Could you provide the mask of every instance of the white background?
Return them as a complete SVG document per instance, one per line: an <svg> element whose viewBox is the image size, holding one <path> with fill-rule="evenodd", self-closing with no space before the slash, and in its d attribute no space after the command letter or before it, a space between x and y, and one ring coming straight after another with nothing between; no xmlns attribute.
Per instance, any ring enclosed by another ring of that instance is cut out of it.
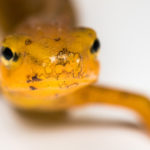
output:
<svg viewBox="0 0 150 150"><path fill-rule="evenodd" d="M5 150L85 150L150 150L150 139L144 132L140 126L136 115L125 110L113 108L93 106L82 109L82 108L72 111L69 117L65 116L54 121L50 116L31 116L21 114L12 109L5 101L1 100L0 103L0 149ZM101 68L102 66L99 83L110 86L118 87L123 89L135 91L150 96L150 48L150 0L73 0L77 5L78 12L81 21L80 25L94 28L96 30L101 41L102 46L100 54Z"/></svg>

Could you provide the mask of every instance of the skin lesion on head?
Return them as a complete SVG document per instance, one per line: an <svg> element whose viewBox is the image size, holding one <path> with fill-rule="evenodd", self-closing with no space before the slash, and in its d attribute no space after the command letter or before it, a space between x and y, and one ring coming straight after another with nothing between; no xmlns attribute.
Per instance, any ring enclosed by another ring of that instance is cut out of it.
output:
<svg viewBox="0 0 150 150"><path fill-rule="evenodd" d="M62 39L59 37L57 38L55 38L54 41L58 42Z"/></svg>
<svg viewBox="0 0 150 150"><path fill-rule="evenodd" d="M80 74L78 73L81 72L82 69L81 60L82 59L80 54L78 53L69 51L67 48L62 48L62 50L61 50L55 55L50 56L49 59L45 60L42 65L44 70L45 70L45 74L46 74L50 77L54 77L58 79L60 77L75 77Z"/></svg>
<svg viewBox="0 0 150 150"><path fill-rule="evenodd" d="M81 58L80 54L76 52L70 52L67 48L63 48L57 55L57 65L63 65L64 67L67 63L71 64L69 63L73 63L73 62L78 64L80 62ZM74 61L75 60L77 61Z"/></svg>
<svg viewBox="0 0 150 150"><path fill-rule="evenodd" d="M25 45L29 45L33 43L32 42L30 39L26 39L25 41Z"/></svg>
<svg viewBox="0 0 150 150"><path fill-rule="evenodd" d="M67 48L63 48L57 55L56 58L57 62L56 60L56 72L60 74L64 72L69 73L71 73L73 77L76 77L76 73L78 76L80 71L81 73L82 68L81 61L81 55L79 53L75 52L70 52Z"/></svg>

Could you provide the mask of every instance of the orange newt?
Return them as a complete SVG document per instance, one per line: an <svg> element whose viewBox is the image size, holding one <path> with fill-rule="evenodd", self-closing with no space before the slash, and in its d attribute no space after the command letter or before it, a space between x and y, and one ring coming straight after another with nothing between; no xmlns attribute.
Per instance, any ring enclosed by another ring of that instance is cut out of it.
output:
<svg viewBox="0 0 150 150"><path fill-rule="evenodd" d="M0 0L0 11L1 31L3 31L3 39L1 43L0 68L0 82L2 93L15 107L26 110L45 111L52 111L65 110L70 108L88 104L102 104L121 106L133 110L139 114L146 125L150 128L150 104L149 99L143 96L113 89L111 89L94 85L98 77L99 71L99 64L97 58L97 54L100 48L100 43L94 30L87 28L76 27L76 20L73 9L69 0Z"/></svg>

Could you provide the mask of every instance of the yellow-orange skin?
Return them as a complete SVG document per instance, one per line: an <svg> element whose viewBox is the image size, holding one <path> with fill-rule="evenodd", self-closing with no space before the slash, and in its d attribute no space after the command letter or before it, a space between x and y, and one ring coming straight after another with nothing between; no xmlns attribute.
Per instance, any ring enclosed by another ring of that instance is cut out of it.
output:
<svg viewBox="0 0 150 150"><path fill-rule="evenodd" d="M96 38L96 35L94 31L90 29L79 28L67 29L58 30L56 27L50 26L46 28L41 26L40 30L38 25L37 29L34 28L34 33L30 34L27 36L18 35L8 36L3 43L3 47L9 47L13 52L18 54L19 58L16 62L12 61L7 61L2 56L2 63L0 63L1 76L0 81L1 81L2 89L6 96L16 105L23 108L32 109L44 109L46 108L54 110L60 108L59 104L54 105L55 101L60 97L67 95L72 92L94 82L97 78L99 67L98 61L96 59L96 54L91 54L90 50L93 43ZM61 108L64 109L65 107Z"/></svg>
<svg viewBox="0 0 150 150"><path fill-rule="evenodd" d="M59 0L45 0L44 2L49 2L55 6L48 10L52 13L50 21L45 18L49 18L44 16L44 19L39 15L35 17L28 19L14 30L15 25L21 20L18 19L12 26L5 26L8 28L3 28L5 32L12 33L5 37L1 45L1 46L10 48L15 55L15 52L19 56L17 61L7 60L1 55L0 60L0 81L2 92L12 104L21 109L41 111L50 111L65 110L69 108L86 104L95 103L99 104L100 103L123 106L137 112L142 118L148 127L150 127L150 104L149 99L142 96L117 90L92 85L97 79L99 71L99 64L96 58L97 53L91 53L91 48L97 36L94 30L87 28L76 28L74 25L74 15L68 0L61 0L61 8ZM0 18L4 24L9 23L9 19ZM61 15L58 13L56 8L60 8L61 11ZM23 3L25 1L19 0ZM22 11L24 10L22 4ZM6 17L13 15L11 14Z"/></svg>

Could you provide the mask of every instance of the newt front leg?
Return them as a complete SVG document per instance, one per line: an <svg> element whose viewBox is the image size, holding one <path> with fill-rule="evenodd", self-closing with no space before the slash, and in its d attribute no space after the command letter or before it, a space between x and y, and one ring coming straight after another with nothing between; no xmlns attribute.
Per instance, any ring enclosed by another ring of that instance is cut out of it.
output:
<svg viewBox="0 0 150 150"><path fill-rule="evenodd" d="M111 89L98 86L91 85L79 90L72 94L66 97L68 100L68 98L75 102L75 105L85 104L89 104L93 103L98 104L104 104L111 105L122 106L126 108L130 109L136 112L141 118L144 122L147 127L150 128L150 103L149 99L143 96L126 92L118 90Z"/></svg>

